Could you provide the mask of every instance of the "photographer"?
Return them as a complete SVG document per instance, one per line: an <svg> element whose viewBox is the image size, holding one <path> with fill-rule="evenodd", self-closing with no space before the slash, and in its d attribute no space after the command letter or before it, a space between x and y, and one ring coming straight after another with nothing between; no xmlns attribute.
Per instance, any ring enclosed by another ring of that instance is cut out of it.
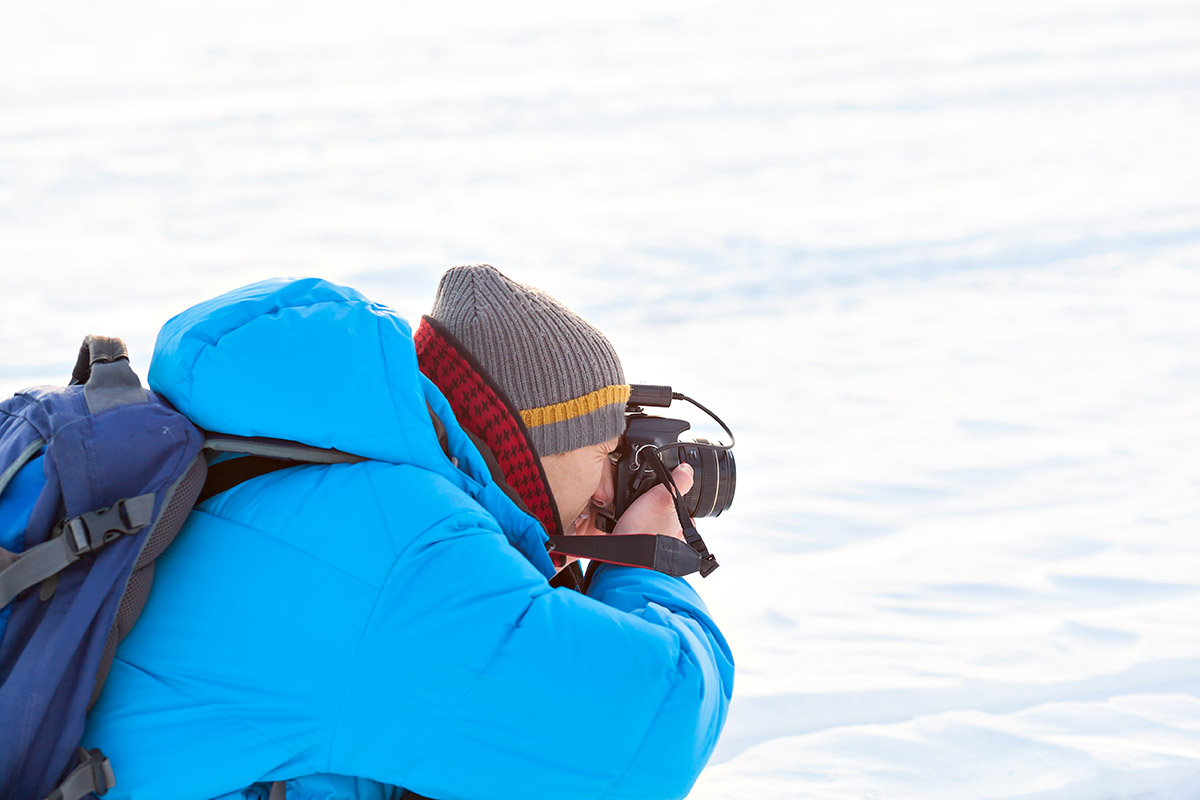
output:
<svg viewBox="0 0 1200 800"><path fill-rule="evenodd" d="M601 333L546 294L510 280L488 265L453 268L443 277L431 313L413 334L402 318L351 290L314 280L262 282L203 303L170 320L160 334L150 372L150 386L207 431L296 441L366 457L360 463L294 466L255 477L202 500L158 565L153 590L137 625L119 648L85 734L85 746L104 748L118 776L109 798L195 799L217 797L502 799L573 798L676 798L685 796L715 747L732 692L733 658L700 599L685 581L652 570L597 562L585 581L577 565L546 549L546 536L596 534L598 516L615 503L613 455L621 443L630 390L615 352ZM614 532L683 535L674 500L663 485L641 495L620 515ZM681 493L693 482L686 464L671 474Z"/></svg>

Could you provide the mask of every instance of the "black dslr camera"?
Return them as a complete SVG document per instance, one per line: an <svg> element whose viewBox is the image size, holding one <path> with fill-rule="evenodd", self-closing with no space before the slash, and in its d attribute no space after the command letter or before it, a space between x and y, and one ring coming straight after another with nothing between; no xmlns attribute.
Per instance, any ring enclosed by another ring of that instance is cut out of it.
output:
<svg viewBox="0 0 1200 800"><path fill-rule="evenodd" d="M669 386L633 385L627 407L627 427L621 446L612 455L616 468L614 513L597 517L597 527L611 534L617 520L639 496L660 483L665 484L672 497L686 543L668 536L635 534L615 537L553 537L553 544L560 552L614 562L648 567L674 575L683 575L698 571L706 578L718 565L691 520L695 517L717 516L731 506L736 482L735 460L731 451L734 441L733 433L715 414L689 397L672 391ZM691 427L687 421L650 415L644 412L643 406L668 407L676 399L690 402L713 418L729 434L730 444L711 443L704 439L679 442L679 435ZM694 472L693 487L686 493L679 492L670 472L682 462L690 463Z"/></svg>
<svg viewBox="0 0 1200 800"><path fill-rule="evenodd" d="M733 434L711 411L667 386L633 385L627 408L627 428L621 447L614 454L617 460L616 493L614 520L622 514L636 498L655 485L664 481L653 463L658 458L668 473L685 461L695 470L693 487L681 497L689 517L718 516L732 504L736 482L736 470L732 447ZM702 438L681 442L678 437L692 426L685 420L654 416L644 413L643 406L668 407L674 399L686 400L712 416L731 437L731 445L713 444Z"/></svg>

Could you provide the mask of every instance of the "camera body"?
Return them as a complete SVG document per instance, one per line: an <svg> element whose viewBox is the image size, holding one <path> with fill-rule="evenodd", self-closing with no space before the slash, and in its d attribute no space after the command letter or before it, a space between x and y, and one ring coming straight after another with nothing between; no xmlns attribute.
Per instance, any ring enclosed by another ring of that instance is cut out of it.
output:
<svg viewBox="0 0 1200 800"><path fill-rule="evenodd" d="M730 446L711 443L704 439L680 441L680 435L692 427L686 420L655 416L644 412L642 405L668 406L674 396L669 387L635 385L627 406L627 425L623 443L617 454L615 486L615 518L619 518L634 500L661 481L653 463L658 458L668 473L685 461L694 470L693 487L681 497L684 508L692 518L718 516L731 505L736 484L736 465Z"/></svg>

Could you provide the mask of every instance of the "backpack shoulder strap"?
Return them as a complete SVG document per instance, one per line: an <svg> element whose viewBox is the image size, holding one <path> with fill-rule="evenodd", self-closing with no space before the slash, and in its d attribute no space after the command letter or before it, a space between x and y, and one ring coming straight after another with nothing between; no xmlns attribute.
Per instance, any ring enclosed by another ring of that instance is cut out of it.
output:
<svg viewBox="0 0 1200 800"><path fill-rule="evenodd" d="M322 464L355 463L367 460L366 458L337 450L321 448L285 440L209 433L205 440L204 449L215 454L228 453L242 456L210 464L204 486L195 502L200 503L255 477L302 464Z"/></svg>
<svg viewBox="0 0 1200 800"><path fill-rule="evenodd" d="M204 449L215 454L227 453L242 456L210 464L205 484L197 500L200 503L255 477L302 464L325 464L358 463L369 459L335 449L321 448L292 441L263 437L250 437L210 432L206 434ZM428 409L440 446L456 466L458 461L450 453L445 425L429 407Z"/></svg>
<svg viewBox="0 0 1200 800"><path fill-rule="evenodd" d="M262 437L247 437L228 434L207 433L204 442L204 449L216 453L228 453L261 456L274 459L280 459L304 463L332 464L337 463L356 463L367 460L367 458L334 449L321 448L292 441Z"/></svg>

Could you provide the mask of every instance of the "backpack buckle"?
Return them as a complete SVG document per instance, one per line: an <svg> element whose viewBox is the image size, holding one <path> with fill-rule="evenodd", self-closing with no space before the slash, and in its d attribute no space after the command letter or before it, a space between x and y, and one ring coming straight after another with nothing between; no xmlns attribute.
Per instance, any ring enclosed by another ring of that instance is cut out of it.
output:
<svg viewBox="0 0 1200 800"><path fill-rule="evenodd" d="M116 784L115 775L110 760L98 749L93 749L86 751L86 759L81 763L90 765L95 785L94 793L98 795L103 795Z"/></svg>
<svg viewBox="0 0 1200 800"><path fill-rule="evenodd" d="M149 493L132 498L121 499L109 508L87 512L66 522L64 526L64 536L69 550L77 558L87 553L93 552L123 535L130 535L136 533L150 524L153 513L155 494Z"/></svg>
<svg viewBox="0 0 1200 800"><path fill-rule="evenodd" d="M88 528L82 516L66 521L64 528L64 539L71 554L77 557L91 551L91 547Z"/></svg>
<svg viewBox="0 0 1200 800"><path fill-rule="evenodd" d="M116 784L115 775L109 760L100 750L95 748L88 750L81 747L75 752L79 763L45 800L81 800L91 794L103 795Z"/></svg>

